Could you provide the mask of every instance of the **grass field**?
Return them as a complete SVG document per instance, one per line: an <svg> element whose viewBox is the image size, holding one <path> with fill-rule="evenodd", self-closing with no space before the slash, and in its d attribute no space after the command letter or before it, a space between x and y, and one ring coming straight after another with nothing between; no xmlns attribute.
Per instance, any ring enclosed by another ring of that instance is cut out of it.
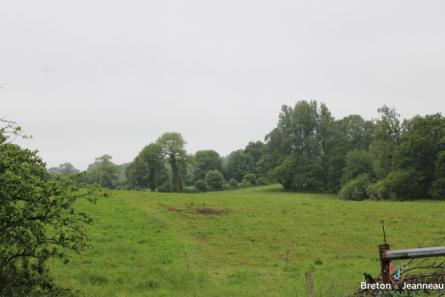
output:
<svg viewBox="0 0 445 297"><path fill-rule="evenodd" d="M365 271L377 276L379 268L377 245L383 241L379 220L385 219L388 235L388 240L393 248L402 248L437 245L445 242L445 203L432 201L399 202L393 201L367 201L357 202L340 200L336 195L286 193L281 191L279 186L266 186L233 191L192 194L154 193L130 191L113 191L109 197L99 197L96 204L80 203L79 207L86 210L94 219L94 223L87 228L91 241L90 246L80 255L73 255L71 262L66 265L56 262L51 263L51 271L56 280L63 285L77 288L89 296L105 297L122 296L306 296L304 273L310 270L314 272L315 285L318 296L345 296L355 291Z"/></svg>

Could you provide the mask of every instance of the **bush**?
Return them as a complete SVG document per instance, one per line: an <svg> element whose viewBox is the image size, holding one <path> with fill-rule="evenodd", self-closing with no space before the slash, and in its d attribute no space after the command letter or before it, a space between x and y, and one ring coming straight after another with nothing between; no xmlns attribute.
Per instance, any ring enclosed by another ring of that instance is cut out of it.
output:
<svg viewBox="0 0 445 297"><path fill-rule="evenodd" d="M223 190L231 190L232 188L229 184L225 183L224 182L222 189Z"/></svg>
<svg viewBox="0 0 445 297"><path fill-rule="evenodd" d="M205 178L205 182L207 186L208 187L212 189L221 190L223 187L223 183L224 185L225 181L223 174L219 171L217 170L207 171Z"/></svg>
<svg viewBox="0 0 445 297"><path fill-rule="evenodd" d="M186 193L194 193L201 192L194 186L186 186L183 188L183 192Z"/></svg>
<svg viewBox="0 0 445 297"><path fill-rule="evenodd" d="M238 188L238 182L234 179L233 178L229 180L229 184L232 189L234 189Z"/></svg>
<svg viewBox="0 0 445 297"><path fill-rule="evenodd" d="M172 186L170 181L167 181L163 183L158 189L159 192L172 192Z"/></svg>
<svg viewBox="0 0 445 297"><path fill-rule="evenodd" d="M207 190L207 187L205 181L201 180L197 180L194 184L195 187L198 191L203 192Z"/></svg>
<svg viewBox="0 0 445 297"><path fill-rule="evenodd" d="M354 179L363 174L370 174L372 171L372 159L369 153L365 150L353 150L347 153L345 162L345 166L343 170L342 182L346 183L351 180Z"/></svg>
<svg viewBox="0 0 445 297"><path fill-rule="evenodd" d="M379 199L395 199L395 193L391 192L387 186L385 184L384 180L379 181L373 184L368 187L367 192L369 196L369 198L381 200Z"/></svg>
<svg viewBox="0 0 445 297"><path fill-rule="evenodd" d="M256 182L257 185L265 185L269 184L269 180L267 178L263 177L259 177Z"/></svg>
<svg viewBox="0 0 445 297"><path fill-rule="evenodd" d="M357 178L349 180L349 181L345 183L341 189L341 196L346 199L351 200L361 200L365 199L369 197L367 191L367 189L370 183L370 179L368 175L366 174L362 174L357 177Z"/></svg>
<svg viewBox="0 0 445 297"><path fill-rule="evenodd" d="M407 199L424 198L425 188L423 178L421 174L413 170L406 170L398 169L393 171L392 171L382 180L373 185L368 188L368 193L371 198L382 199Z"/></svg>
<svg viewBox="0 0 445 297"><path fill-rule="evenodd" d="M445 178L439 178L434 181L429 191L430 195L434 198L437 199L445 199Z"/></svg>
<svg viewBox="0 0 445 297"><path fill-rule="evenodd" d="M249 173L245 175L244 176L242 180L243 183L246 183L251 185L255 185L256 183L256 178L254 174L251 174Z"/></svg>
<svg viewBox="0 0 445 297"><path fill-rule="evenodd" d="M245 188L253 187L252 186L252 184L243 182L241 182L238 187L242 189Z"/></svg>

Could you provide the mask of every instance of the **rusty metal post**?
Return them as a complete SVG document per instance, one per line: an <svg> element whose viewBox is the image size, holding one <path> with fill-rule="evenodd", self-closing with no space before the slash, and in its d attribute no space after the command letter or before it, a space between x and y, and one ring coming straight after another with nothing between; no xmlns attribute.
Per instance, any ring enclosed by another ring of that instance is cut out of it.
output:
<svg viewBox="0 0 445 297"><path fill-rule="evenodd" d="M385 255L386 252L390 250L390 248L389 244L385 243L385 244L378 245L379 249L380 262L382 279L383 283L387 284L391 283L391 276L390 271L391 259L387 258Z"/></svg>

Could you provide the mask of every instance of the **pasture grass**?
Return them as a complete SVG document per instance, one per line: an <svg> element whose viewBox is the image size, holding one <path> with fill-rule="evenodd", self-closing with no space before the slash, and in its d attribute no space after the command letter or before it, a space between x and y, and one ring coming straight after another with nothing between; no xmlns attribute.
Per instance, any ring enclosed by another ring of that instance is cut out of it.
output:
<svg viewBox="0 0 445 297"><path fill-rule="evenodd" d="M379 266L377 247L383 240L379 221L384 218L387 228L388 240L393 248L442 245L445 240L445 203L436 201L347 201L339 199L336 195L307 193L285 193L276 185L230 191L186 194L170 193L154 193L139 191L112 191L109 197L98 196L96 205L83 201L77 206L91 215L95 221L87 229L91 243L81 254L73 254L70 262L65 265L57 261L51 262L51 272L58 283L80 290L88 296L100 297L179 296L216 296L306 296L305 272L313 271L317 296L347 296L356 290L363 279L363 271L378 276Z"/></svg>

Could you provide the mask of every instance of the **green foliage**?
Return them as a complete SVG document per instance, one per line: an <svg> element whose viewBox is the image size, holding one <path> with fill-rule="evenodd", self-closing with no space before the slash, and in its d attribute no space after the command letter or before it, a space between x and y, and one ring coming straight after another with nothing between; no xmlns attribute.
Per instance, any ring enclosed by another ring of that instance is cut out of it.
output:
<svg viewBox="0 0 445 297"><path fill-rule="evenodd" d="M256 176L253 174L249 173L245 175L244 176L242 180L242 183L246 183L252 185L256 185Z"/></svg>
<svg viewBox="0 0 445 297"><path fill-rule="evenodd" d="M265 153L265 144L259 140L255 142L249 142L247 146L244 149L243 154L248 157L249 163L249 169L248 171L257 175L264 175L267 173L268 167L266 158Z"/></svg>
<svg viewBox="0 0 445 297"><path fill-rule="evenodd" d="M171 171L171 191L176 192L181 192L183 188L184 178L186 174L187 166L187 156L184 147L186 143L181 134L176 132L168 132L159 137L156 143L161 147L164 156L169 163Z"/></svg>
<svg viewBox="0 0 445 297"><path fill-rule="evenodd" d="M156 191L160 185L166 181L167 177L167 171L165 167L165 162L163 158L163 152L162 147L158 144L153 143L143 148L143 149L129 166L127 169L127 175L129 186L132 188L149 188L153 191Z"/></svg>
<svg viewBox="0 0 445 297"><path fill-rule="evenodd" d="M8 133L19 133L20 129L11 126L0 129L0 259L0 296L16 297L31 296L71 296L70 291L58 288L49 276L47 263L50 258L57 258L67 261L66 250L79 251L86 242L86 236L82 226L91 221L85 213L77 211L74 204L78 198L87 196L89 193L76 187L70 180L50 175L45 168L45 164L35 152L10 143Z"/></svg>
<svg viewBox="0 0 445 297"><path fill-rule="evenodd" d="M441 197L441 178L445 178L445 173L438 173L438 168L441 168L440 153L445 149L445 118L440 114L420 116L401 122L395 109L384 106L378 109L381 117L374 122L366 121L358 115L351 115L339 120L334 119L324 104L319 105L316 101L300 101L293 107L283 106L277 127L266 136L266 144L263 150L263 158L269 165L269 176L280 183L286 191L299 191L336 192L342 185L346 196L366 197L364 190L364 178L356 179L365 173L373 184L369 186L369 195L374 198L385 199L423 199L433 197ZM359 189L361 194L353 192Z"/></svg>
<svg viewBox="0 0 445 297"><path fill-rule="evenodd" d="M204 179L207 172L213 170L222 171L222 159L216 151L212 150L205 150L196 152L195 157L195 169L194 176L195 180Z"/></svg>
<svg viewBox="0 0 445 297"><path fill-rule="evenodd" d="M397 170L392 171L382 180L371 186L368 191L371 198L382 199L418 199L425 198L421 195L423 194L422 188L423 178L421 174L417 172L406 170L397 169Z"/></svg>
<svg viewBox="0 0 445 297"><path fill-rule="evenodd" d="M337 187L337 182L331 179L338 179L337 166L338 160L336 148L340 146L335 143L336 127L334 120L326 106L323 104L319 107L316 101L300 101L293 107L283 106L277 127L270 133L266 137L268 149L276 160L274 169L271 171L271 175L282 184L285 190L316 191L322 191L331 190Z"/></svg>
<svg viewBox="0 0 445 297"><path fill-rule="evenodd" d="M350 200L361 200L365 199L369 197L367 191L368 188L370 184L370 179L368 175L366 174L362 174L354 178L349 180L342 186L340 194L343 198Z"/></svg>
<svg viewBox="0 0 445 297"><path fill-rule="evenodd" d="M386 184L384 180L381 180L373 184L369 185L367 191L369 198L380 200L387 199L395 199L395 193L391 192L389 187Z"/></svg>
<svg viewBox="0 0 445 297"><path fill-rule="evenodd" d="M219 171L217 170L214 170L207 172L205 178L205 182L208 188L219 190L223 189L224 182L225 182L223 174Z"/></svg>
<svg viewBox="0 0 445 297"><path fill-rule="evenodd" d="M238 150L229 154L225 166L225 171L228 179L234 179L241 182L242 177L251 170L250 161L249 157L245 154L243 150Z"/></svg>
<svg viewBox="0 0 445 297"><path fill-rule="evenodd" d="M61 164L57 167L53 167L48 169L48 172L51 174L55 175L68 176L76 174L78 174L80 171L74 167L71 163L65 163Z"/></svg>
<svg viewBox="0 0 445 297"><path fill-rule="evenodd" d="M86 181L90 184L95 184L101 187L113 189L118 185L119 178L120 174L120 169L118 165L115 165L112 161L112 157L108 155L104 155L97 158L93 164L89 165L85 177Z"/></svg>
<svg viewBox="0 0 445 297"><path fill-rule="evenodd" d="M286 158L277 166L271 172L272 177L276 179L283 187L286 191L296 190L294 182L295 171L296 169L296 165L294 157L290 156Z"/></svg>
<svg viewBox="0 0 445 297"><path fill-rule="evenodd" d="M203 192L207 191L207 186L205 181L203 180L197 180L194 184L195 188L201 192Z"/></svg>
<svg viewBox="0 0 445 297"><path fill-rule="evenodd" d="M171 181L169 180L167 180L159 186L158 191L160 192L164 192L166 193L170 192L174 192L172 186Z"/></svg>
<svg viewBox="0 0 445 297"><path fill-rule="evenodd" d="M231 188L234 189L238 188L238 182L234 179L233 178L228 181L230 182L228 182Z"/></svg>
<svg viewBox="0 0 445 297"><path fill-rule="evenodd" d="M445 199L445 151L442 151L437 154L437 159L435 163L435 168L434 180L429 190L429 192L433 198L438 199Z"/></svg>
<svg viewBox="0 0 445 297"><path fill-rule="evenodd" d="M397 162L397 148L400 142L401 134L401 130L399 116L394 109L390 109L386 105L378 109L381 116L380 119L376 122L372 137L372 141L369 147L369 151L373 159L373 171L379 179L383 178L392 170L396 168Z"/></svg>
<svg viewBox="0 0 445 297"><path fill-rule="evenodd" d="M252 184L243 182L242 182L238 184L238 188L243 189L247 188L252 187Z"/></svg>
<svg viewBox="0 0 445 297"><path fill-rule="evenodd" d="M429 191L429 192L433 198L438 199L445 200L445 178L443 177L441 178L435 179Z"/></svg>
<svg viewBox="0 0 445 297"><path fill-rule="evenodd" d="M372 158L366 150L353 150L347 153L346 159L346 163L343 170L343 174L342 181L349 181L363 174L372 175Z"/></svg>
<svg viewBox="0 0 445 297"><path fill-rule="evenodd" d="M258 179L257 177L256 184L259 185L266 185L270 184L270 182L267 178L263 177L259 177Z"/></svg>

